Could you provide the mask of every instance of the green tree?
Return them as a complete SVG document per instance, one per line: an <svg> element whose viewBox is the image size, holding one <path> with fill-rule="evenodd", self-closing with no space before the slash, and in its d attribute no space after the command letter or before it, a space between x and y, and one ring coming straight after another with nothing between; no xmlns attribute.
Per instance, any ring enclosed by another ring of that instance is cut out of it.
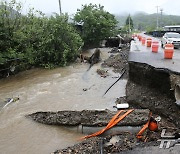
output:
<svg viewBox="0 0 180 154"><path fill-rule="evenodd" d="M74 17L74 20L76 24L81 24L82 26L82 31L81 36L85 44L85 46L98 45L101 40L105 39L105 38L113 35L115 31L116 25L118 23L114 16L108 12L105 11L103 6L99 5L96 5L91 4L87 5L83 5L81 10L78 9L78 10Z"/></svg>
<svg viewBox="0 0 180 154"><path fill-rule="evenodd" d="M21 5L14 0L10 1L12 2L7 3L6 1L0 3L0 71L2 70L6 73L13 67L18 67L22 70L21 68L25 68L24 65L31 66L42 66L48 68L59 66L64 66L69 63L74 61L79 53L79 48L84 44L80 36L72 25L68 23L68 15L66 14L59 15L53 16L49 18L45 17L43 13L39 11L35 11L34 9L30 9L29 13L26 16L21 14ZM1 77L2 72L0 72L0 77Z"/></svg>
<svg viewBox="0 0 180 154"><path fill-rule="evenodd" d="M73 62L77 57L80 51L78 50L82 45L83 43L81 38L74 28L73 27L73 26L68 23L68 16L66 15L56 15L56 17L51 16L49 19L46 19L47 21L42 28L43 28L43 33L41 33L43 39L40 43L40 47L37 54L40 59L40 63L46 66L47 64L51 66L52 65L58 65L62 66L63 65L67 65L68 62Z"/></svg>
<svg viewBox="0 0 180 154"><path fill-rule="evenodd" d="M133 21L130 15L129 15L126 20L125 23L126 30L127 28L129 33L133 30L134 26Z"/></svg>

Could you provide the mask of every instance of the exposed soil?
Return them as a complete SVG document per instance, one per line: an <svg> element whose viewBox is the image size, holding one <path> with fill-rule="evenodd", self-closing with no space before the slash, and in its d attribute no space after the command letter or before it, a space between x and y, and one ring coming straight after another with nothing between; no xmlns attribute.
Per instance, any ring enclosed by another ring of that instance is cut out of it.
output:
<svg viewBox="0 0 180 154"><path fill-rule="evenodd" d="M158 69L153 67L146 64L142 64L133 62L129 62L129 72L130 76L126 87L127 102L133 106L136 107L143 108L147 108L151 110L152 112L157 113L162 116L168 118L166 119L172 122L177 125L176 126L180 128L180 116L179 118L180 112L180 107L176 104L175 93L173 89L172 88L172 82L170 77L173 72L169 70Z"/></svg>
<svg viewBox="0 0 180 154"><path fill-rule="evenodd" d="M102 63L102 67L113 67L114 71L114 72L119 73L121 73L125 68L126 72L123 77L127 79L128 77L128 72L129 68L128 63L129 47L130 46L123 46L122 49L117 49L117 47L115 51L115 49L113 49L109 52L114 53L116 54L113 54L106 60Z"/></svg>

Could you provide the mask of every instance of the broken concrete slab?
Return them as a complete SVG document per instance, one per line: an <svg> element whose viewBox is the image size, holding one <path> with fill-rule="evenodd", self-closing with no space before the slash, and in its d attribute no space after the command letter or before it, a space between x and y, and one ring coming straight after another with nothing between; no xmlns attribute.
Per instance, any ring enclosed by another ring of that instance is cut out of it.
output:
<svg viewBox="0 0 180 154"><path fill-rule="evenodd" d="M27 115L26 117L28 117L32 119L37 122L50 125L58 125L75 126L79 125L88 126L106 126L113 116L117 113L116 111L104 110L84 110L82 111L68 111L48 112L38 112ZM140 126L144 124L148 121L149 111L148 109L136 109L128 115L121 121L116 125L118 126Z"/></svg>

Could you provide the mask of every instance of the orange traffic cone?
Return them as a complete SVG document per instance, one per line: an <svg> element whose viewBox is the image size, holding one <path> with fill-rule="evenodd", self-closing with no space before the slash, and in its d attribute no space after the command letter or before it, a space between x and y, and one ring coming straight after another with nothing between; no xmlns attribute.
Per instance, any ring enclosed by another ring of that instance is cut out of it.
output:
<svg viewBox="0 0 180 154"><path fill-rule="evenodd" d="M148 127L149 129L149 130L153 131L157 131L158 129L158 125L156 120L152 117L151 116Z"/></svg>

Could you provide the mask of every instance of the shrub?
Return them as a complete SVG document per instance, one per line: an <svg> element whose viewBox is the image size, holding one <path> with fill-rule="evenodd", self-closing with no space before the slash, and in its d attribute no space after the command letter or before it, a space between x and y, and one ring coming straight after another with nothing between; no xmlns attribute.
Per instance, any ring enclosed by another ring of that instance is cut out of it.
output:
<svg viewBox="0 0 180 154"><path fill-rule="evenodd" d="M74 22L82 25L82 31L81 36L85 44L85 46L96 45L98 45L100 41L104 39L113 35L114 35L115 29L117 22L117 21L113 15L106 11L105 11L103 6L99 5L100 6L96 5L91 4L87 5L84 5L81 10L78 10L74 17Z"/></svg>
<svg viewBox="0 0 180 154"><path fill-rule="evenodd" d="M0 6L0 66L0 70L7 68L7 69L13 66L18 67L17 60L21 60L21 64L25 63L29 65L48 67L49 68L59 66L64 66L71 62L75 60L79 51L78 49L82 46L83 43L81 38L74 28L68 22L68 15L55 16L51 16L50 18L45 17L43 13L38 11L31 9L27 15L25 16L21 14L21 5L13 0L9 3L3 1Z"/></svg>

